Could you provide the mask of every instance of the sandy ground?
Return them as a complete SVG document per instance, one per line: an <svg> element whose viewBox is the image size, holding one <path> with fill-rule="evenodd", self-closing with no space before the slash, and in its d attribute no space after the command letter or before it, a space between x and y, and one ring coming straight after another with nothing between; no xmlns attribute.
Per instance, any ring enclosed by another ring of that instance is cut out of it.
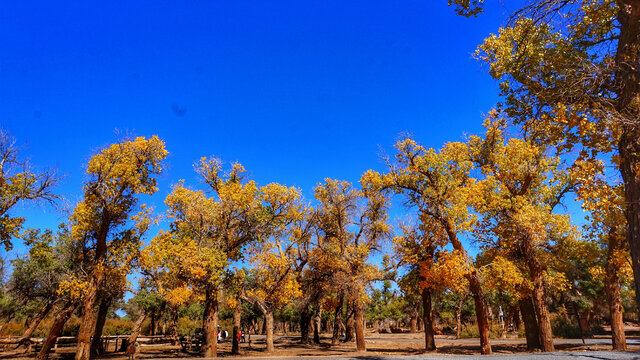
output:
<svg viewBox="0 0 640 360"><path fill-rule="evenodd" d="M343 343L331 347L329 334L324 334L319 345L313 344L300 344L295 336L275 336L275 352L270 354L265 352L266 346L264 336L252 335L250 343L241 343L241 355L231 355L231 341L221 342L218 347L218 356L226 358L265 357L299 357L342 358L347 357L370 358L378 358L413 355L439 355L446 357L461 355L480 355L479 339L456 339L444 336L437 336L435 341L439 349L435 352L424 352L423 334L387 334L367 333L367 353L359 353L355 351L355 343ZM181 346L161 345L141 345L135 359L161 359L198 358L202 355L181 352ZM611 338L603 337L588 339L584 345L580 339L555 339L556 349L561 352L596 351L611 350ZM526 353L526 343L524 339L492 339L492 347L495 354L505 354ZM0 359L31 359L35 357L35 352L26 353L22 351L9 351L0 353ZM59 348L49 357L53 359L73 359L74 347ZM126 360L127 356L123 353L106 352L100 359ZM631 337L628 341L629 351L640 351L640 339Z"/></svg>

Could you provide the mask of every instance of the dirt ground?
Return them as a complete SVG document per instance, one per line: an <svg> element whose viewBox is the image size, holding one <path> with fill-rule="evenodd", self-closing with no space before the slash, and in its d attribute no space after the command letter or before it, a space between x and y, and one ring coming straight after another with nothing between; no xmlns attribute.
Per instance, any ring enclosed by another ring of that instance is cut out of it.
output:
<svg viewBox="0 0 640 360"><path fill-rule="evenodd" d="M424 352L423 334L387 334L367 333L367 353L356 353L354 342L331 346L329 334L323 334L320 344L300 344L295 336L275 336L275 353L265 353L266 346L264 336L253 335L250 342L241 343L241 355L231 355L231 341L224 341L218 345L218 356L223 358L246 357L274 357L294 356L309 357L313 356L326 357L352 357L357 356L378 357L408 355L434 354L449 355L480 355L479 339L456 339L445 336L437 336L435 341L439 349L435 352ZM140 345L136 359L155 359L200 358L201 354L181 352L181 346L161 345L150 345ZM598 339L587 339L587 344L582 344L581 340L567 339L556 339L556 350L561 351L593 351L610 350L610 338L603 337ZM524 339L492 339L492 347L495 354L526 353L526 344ZM0 352L0 359L30 359L36 357L34 352L27 353L23 351ZM73 359L75 347L67 347L58 349L50 355L50 359ZM123 353L106 352L100 359L124 360L128 357ZM636 339L628 339L630 351L640 351L640 341Z"/></svg>

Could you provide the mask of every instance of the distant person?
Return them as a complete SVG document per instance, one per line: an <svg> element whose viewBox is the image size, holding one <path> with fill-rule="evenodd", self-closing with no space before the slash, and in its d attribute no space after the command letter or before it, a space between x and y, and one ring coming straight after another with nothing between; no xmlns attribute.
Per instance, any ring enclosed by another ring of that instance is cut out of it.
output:
<svg viewBox="0 0 640 360"><path fill-rule="evenodd" d="M240 339L242 343L246 342L245 338L245 334L244 331L241 331L240 334Z"/></svg>
<svg viewBox="0 0 640 360"><path fill-rule="evenodd" d="M135 358L136 346L135 342L129 345L127 349L128 359L129 360L134 360Z"/></svg>

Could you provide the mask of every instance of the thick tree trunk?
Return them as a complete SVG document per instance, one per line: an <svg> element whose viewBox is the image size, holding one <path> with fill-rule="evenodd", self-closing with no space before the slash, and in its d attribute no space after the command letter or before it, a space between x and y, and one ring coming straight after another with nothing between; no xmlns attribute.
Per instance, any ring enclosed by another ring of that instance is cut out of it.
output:
<svg viewBox="0 0 640 360"><path fill-rule="evenodd" d="M302 307L300 314L300 323L299 321L300 329L300 343L305 344L309 343L309 331L311 320L311 315L309 311L309 304L305 303Z"/></svg>
<svg viewBox="0 0 640 360"><path fill-rule="evenodd" d="M320 337L321 327L322 309L319 307L316 313L316 315L314 319L314 338L313 342L316 344L320 344Z"/></svg>
<svg viewBox="0 0 640 360"><path fill-rule="evenodd" d="M539 331L538 324L533 303L533 301L530 297L519 300L519 307L522 318L525 328L525 332L528 350L531 351L541 348Z"/></svg>
<svg viewBox="0 0 640 360"><path fill-rule="evenodd" d="M627 234L632 260L635 288L640 290L640 116L637 104L640 102L640 3L636 0L618 0L618 20L620 24L620 31L615 60L616 66L615 83L618 87L618 97L617 110L624 120L621 124L622 132L618 145L619 154L621 159L619 167L623 179L625 191L626 209L625 213L628 226ZM640 291L636 291L636 303L640 310Z"/></svg>
<svg viewBox="0 0 640 360"><path fill-rule="evenodd" d="M331 344L336 345L339 343L341 330L343 325L343 311L344 293L341 291L338 296L338 303L335 312L332 341Z"/></svg>
<svg viewBox="0 0 640 360"><path fill-rule="evenodd" d="M435 336L432 321L431 315L432 305L431 292L426 289L422 290L423 313L423 317L425 340L425 350L430 351L436 351Z"/></svg>
<svg viewBox="0 0 640 360"><path fill-rule="evenodd" d="M362 352L366 351L366 347L364 329L364 313L361 302L357 297L354 302L355 322L355 330L356 344L356 348L358 352Z"/></svg>
<svg viewBox="0 0 640 360"><path fill-rule="evenodd" d="M233 318L232 346L232 354L239 354L239 339L241 323L242 307L242 302L238 297L236 300L236 305L234 309Z"/></svg>
<svg viewBox="0 0 640 360"><path fill-rule="evenodd" d="M203 323L204 341L204 357L217 357L218 309L218 296L217 289L207 288L205 296L205 306Z"/></svg>
<svg viewBox="0 0 640 360"><path fill-rule="evenodd" d="M30 344L31 343L30 339L33 333L37 328L42 321L49 313L53 307L56 301L52 300L47 302L44 306L31 320L28 326L23 333L17 347Z"/></svg>
<svg viewBox="0 0 640 360"><path fill-rule="evenodd" d="M273 353L274 351L274 346L273 331L274 325L273 312L269 309L267 309L264 315L265 316L266 330L266 349L267 353Z"/></svg>
<svg viewBox="0 0 640 360"><path fill-rule="evenodd" d="M108 312L110 305L111 307L112 299L111 297L106 297L101 300L98 310L95 330L93 336L90 349L92 356L104 352L102 341L102 335Z"/></svg>
<svg viewBox="0 0 640 360"><path fill-rule="evenodd" d="M345 337L344 341L346 342L350 342L354 340L354 319L355 313L353 308L352 310L350 305L347 310L347 317L345 331Z"/></svg>
<svg viewBox="0 0 640 360"><path fill-rule="evenodd" d="M95 332L97 321L97 313L95 306L98 299L98 293L101 285L104 279L104 273L97 267L93 272L83 304L83 314L78 334L78 343L75 356L75 360L89 360L91 356L91 338Z"/></svg>
<svg viewBox="0 0 640 360"><path fill-rule="evenodd" d="M43 346L36 359L39 360L47 360L49 356L49 352L54 345L58 337L62 331L66 323L71 316L73 312L78 306L78 302L70 302L65 305L57 314L51 327L50 332L48 337L43 344Z"/></svg>
<svg viewBox="0 0 640 360"><path fill-rule="evenodd" d="M546 302L544 284L544 270L538 259L530 239L526 238L523 244L525 249L524 254L529 268L531 279L533 284L532 297L533 303L537 317L541 349L545 352L551 352L555 351L549 312Z"/></svg>
<svg viewBox="0 0 640 360"><path fill-rule="evenodd" d="M410 318L410 333L414 334L415 333L417 332L418 317L417 313L413 314L412 314Z"/></svg>
<svg viewBox="0 0 640 360"><path fill-rule="evenodd" d="M171 321L169 329L169 334L171 337L172 341L172 345L176 345L179 343L178 328L178 307L176 306L171 306L170 310L171 312Z"/></svg>
<svg viewBox="0 0 640 360"><path fill-rule="evenodd" d="M623 239L617 235L617 229L612 229L609 234L608 249L605 279L605 291L607 296L611 319L612 343L613 350L618 350L622 351L626 350L626 338L624 330L623 309L620 292L618 266L613 260L617 252L624 250L623 243Z"/></svg>
<svg viewBox="0 0 640 360"><path fill-rule="evenodd" d="M470 290L473 296L476 313L477 323L480 336L481 354L487 355L492 353L489 337L489 325L488 316L485 299L478 273L475 269L472 273L467 276L470 286Z"/></svg>

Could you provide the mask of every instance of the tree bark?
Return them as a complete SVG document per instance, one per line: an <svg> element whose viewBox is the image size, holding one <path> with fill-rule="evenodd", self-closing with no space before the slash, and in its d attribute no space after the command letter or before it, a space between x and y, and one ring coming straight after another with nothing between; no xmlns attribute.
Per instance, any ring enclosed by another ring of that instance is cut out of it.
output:
<svg viewBox="0 0 640 360"><path fill-rule="evenodd" d="M267 353L271 353L274 352L273 331L274 324L273 313L270 309L266 309L264 316L265 316L266 330L266 349Z"/></svg>
<svg viewBox="0 0 640 360"><path fill-rule="evenodd" d="M309 329L311 321L311 315L309 311L309 304L305 303L302 307L300 314L300 323L299 321L300 329L300 343L305 344L309 343Z"/></svg>
<svg viewBox="0 0 640 360"><path fill-rule="evenodd" d="M417 331L418 316L416 312L416 314L412 314L410 320L410 333L415 334Z"/></svg>
<svg viewBox="0 0 640 360"><path fill-rule="evenodd" d="M342 326L343 311L344 293L341 291L338 296L338 303L335 312L332 341L331 342L332 345L338 345L340 338L340 334Z"/></svg>
<svg viewBox="0 0 640 360"><path fill-rule="evenodd" d="M616 65L615 82L618 87L618 97L617 110L626 120L622 125L622 133L618 145L619 154L621 159L619 167L624 183L626 206L625 212L628 228L627 237L630 248L634 278L635 288L640 290L640 124L639 113L637 104L640 99L640 71L638 67L640 60L640 3L636 0L618 0L618 20L620 24L620 30L615 61ZM640 291L636 291L636 303L640 310Z"/></svg>
<svg viewBox="0 0 640 360"><path fill-rule="evenodd" d="M178 330L178 307L176 306L172 306L170 307L171 315L171 321L169 329L169 333L171 337L172 341L172 345L177 345L179 341Z"/></svg>
<svg viewBox="0 0 640 360"><path fill-rule="evenodd" d="M82 318L78 335L78 343L75 356L75 360L89 360L91 356L91 337L94 335L97 323L97 313L95 306L98 299L98 293L101 285L104 279L104 273L98 265L92 274L87 293L84 300L82 313L83 312Z"/></svg>
<svg viewBox="0 0 640 360"><path fill-rule="evenodd" d="M120 351L126 351L129 345L130 344L134 344L139 336L144 322L147 317L146 311L142 311L138 316L135 322L130 335L128 339L123 341L120 347Z"/></svg>
<svg viewBox="0 0 640 360"><path fill-rule="evenodd" d="M320 344L320 337L319 335L321 331L321 326L322 310L320 306L319 306L314 319L314 338L313 342L316 344Z"/></svg>
<svg viewBox="0 0 640 360"><path fill-rule="evenodd" d="M622 301L620 293L618 266L613 260L617 252L624 250L623 239L616 234L616 229L612 229L609 234L607 260L605 278L605 291L607 296L611 319L612 343L613 350L617 350L622 351L626 350L626 338L624 330L623 310Z"/></svg>
<svg viewBox="0 0 640 360"><path fill-rule="evenodd" d="M480 337L481 353L484 355L488 355L492 353L489 337L489 324L486 303L479 276L475 268L467 277L474 302L476 312L477 322Z"/></svg>
<svg viewBox="0 0 640 360"><path fill-rule="evenodd" d="M555 351L549 312L546 302L544 284L544 270L537 256L530 239L526 237L523 242L524 254L530 273L531 279L533 284L532 297L534 307L538 322L538 327L541 349L545 352L551 352Z"/></svg>
<svg viewBox="0 0 640 360"><path fill-rule="evenodd" d="M435 336L432 321L431 315L432 305L431 292L426 289L422 290L423 313L423 317L425 340L425 350L430 351L436 351Z"/></svg>
<svg viewBox="0 0 640 360"><path fill-rule="evenodd" d="M356 298L354 302L355 322L355 330L356 344L356 348L358 352L362 352L366 351L366 346L364 330L364 313L360 299Z"/></svg>
<svg viewBox="0 0 640 360"><path fill-rule="evenodd" d="M56 315L55 319L50 330L49 335L43 344L43 346L36 359L39 360L47 360L49 356L49 353L63 329L66 323L73 313L73 311L78 307L78 302L68 302Z"/></svg>
<svg viewBox="0 0 640 360"><path fill-rule="evenodd" d="M520 311L525 328L525 332L527 344L527 349L530 351L541 348L539 332L538 327L538 323L536 317L535 310L532 299L529 296L528 298L519 299L519 305Z"/></svg>
<svg viewBox="0 0 640 360"><path fill-rule="evenodd" d="M209 287L206 291L205 298L205 306L203 323L204 341L204 357L217 357L218 310L218 296L217 289L213 289Z"/></svg>
<svg viewBox="0 0 640 360"><path fill-rule="evenodd" d="M101 300L98 310L95 330L93 336L90 350L92 355L97 355L102 352L104 352L103 344L101 339L109 308L112 302L112 297L106 297Z"/></svg>
<svg viewBox="0 0 640 360"><path fill-rule="evenodd" d="M461 318L462 314L462 310L464 303L465 302L467 298L467 294L465 294L460 298L456 312L456 339L460 339L461 335L462 320Z"/></svg>
<svg viewBox="0 0 640 360"><path fill-rule="evenodd" d="M347 309L347 317L345 331L345 337L344 341L346 342L350 342L354 340L354 319L355 313L353 308L352 310L350 305Z"/></svg>
<svg viewBox="0 0 640 360"><path fill-rule="evenodd" d="M56 301L52 300L47 302L44 306L31 320L28 327L24 331L18 344L17 348L21 346L26 345L31 343L30 339L33 333L41 322L46 317L53 307Z"/></svg>
<svg viewBox="0 0 640 360"><path fill-rule="evenodd" d="M236 300L236 305L234 309L233 318L232 350L232 354L236 354L236 355L240 353L239 348L239 337L241 329L240 330L241 325L242 303L238 297Z"/></svg>

